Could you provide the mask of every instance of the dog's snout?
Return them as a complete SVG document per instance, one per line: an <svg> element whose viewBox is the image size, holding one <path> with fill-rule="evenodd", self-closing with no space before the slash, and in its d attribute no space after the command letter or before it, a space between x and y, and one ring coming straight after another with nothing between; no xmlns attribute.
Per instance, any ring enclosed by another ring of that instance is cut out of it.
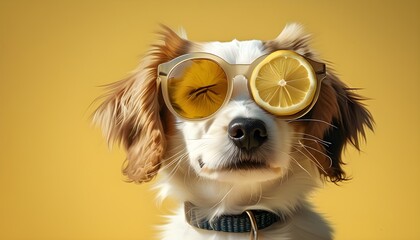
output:
<svg viewBox="0 0 420 240"><path fill-rule="evenodd" d="M229 123L228 128L228 134L230 138L239 148L247 150L251 150L260 146L268 139L266 127L264 122L258 119L246 118L236 118Z"/></svg>

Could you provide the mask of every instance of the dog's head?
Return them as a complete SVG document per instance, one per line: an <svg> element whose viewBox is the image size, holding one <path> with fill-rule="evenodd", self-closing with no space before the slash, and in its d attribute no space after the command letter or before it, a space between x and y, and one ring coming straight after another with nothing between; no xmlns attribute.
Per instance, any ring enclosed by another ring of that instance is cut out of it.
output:
<svg viewBox="0 0 420 240"><path fill-rule="evenodd" d="M363 98L345 85L328 67L320 85L318 98L306 113L295 119L283 119L269 112L256 103L249 90L248 76L239 74L228 79L232 92L222 106L209 117L191 120L178 116L171 105L165 104L165 93L158 75L159 66L181 56L197 52L204 53L211 53L229 64L250 64L264 56L279 50L291 50L314 62L322 62L309 46L309 37L298 24L289 24L273 41L244 41L196 43L187 40L164 26L161 34L162 38L143 59L138 69L128 78L109 86L109 90L94 116L94 120L100 124L109 142L122 142L127 150L127 157L123 172L131 181L142 182L151 180L161 168L177 171L179 167L187 174L195 173L197 177L210 181L227 182L261 182L282 178L292 172L303 171L311 175L316 172L334 182L345 180L346 175L342 168L343 162L341 157L344 148L348 142L358 149L360 138L365 138L365 127L372 129L373 118L361 102ZM178 89L192 87L181 83Z"/></svg>

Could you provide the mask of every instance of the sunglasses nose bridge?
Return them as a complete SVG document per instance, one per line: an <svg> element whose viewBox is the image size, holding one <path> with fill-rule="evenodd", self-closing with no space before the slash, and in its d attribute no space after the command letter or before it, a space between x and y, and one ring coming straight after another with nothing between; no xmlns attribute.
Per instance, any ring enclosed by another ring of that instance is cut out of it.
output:
<svg viewBox="0 0 420 240"><path fill-rule="evenodd" d="M249 99L250 97L249 91L248 88L248 79L243 75L237 75L233 77L232 82L233 87L231 99L236 100L245 99L245 98Z"/></svg>
<svg viewBox="0 0 420 240"><path fill-rule="evenodd" d="M232 82L232 88L233 86L231 98L233 100L237 100L246 98L250 98L249 90L248 89L248 78L250 67L250 65L246 64L237 64L233 65L230 65L228 76L229 75Z"/></svg>

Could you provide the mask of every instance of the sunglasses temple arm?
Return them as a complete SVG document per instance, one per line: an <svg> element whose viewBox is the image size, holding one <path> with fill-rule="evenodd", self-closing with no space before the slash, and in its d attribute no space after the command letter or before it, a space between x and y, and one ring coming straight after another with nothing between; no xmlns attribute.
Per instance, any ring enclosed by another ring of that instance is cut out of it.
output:
<svg viewBox="0 0 420 240"><path fill-rule="evenodd" d="M158 89L159 89L162 83L167 77L170 70L170 68L169 64L165 63L158 65L157 72L157 83L156 85Z"/></svg>
<svg viewBox="0 0 420 240"><path fill-rule="evenodd" d="M305 59L310 63L314 70L317 75L325 75L326 73L326 65L323 63L317 62L308 58Z"/></svg>

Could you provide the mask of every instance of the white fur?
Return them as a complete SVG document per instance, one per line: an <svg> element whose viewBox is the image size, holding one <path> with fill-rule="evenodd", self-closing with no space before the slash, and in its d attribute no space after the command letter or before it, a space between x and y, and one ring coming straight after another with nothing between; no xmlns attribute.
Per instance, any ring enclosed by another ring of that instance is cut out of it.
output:
<svg viewBox="0 0 420 240"><path fill-rule="evenodd" d="M313 189L320 185L320 178L318 170L313 162L296 149L299 138L294 129L288 122L276 118L264 111L253 102L248 93L245 76L239 75L234 78L234 91L231 101L212 118L207 120L194 122L184 122L177 119L177 131L175 135L167 136L168 148L156 187L159 191L159 197L162 199L168 196L175 197L181 205L175 215L168 218L169 223L161 227L162 233L160 237L167 240L186 239L250 239L249 233L227 233L212 231L200 230L190 226L185 220L183 203L187 201L192 202L198 209L200 216L207 219L212 219L223 214L238 214L248 209L263 209L275 212L293 213L291 219L284 224L275 224L260 231L261 239L332 239L332 231L323 217L313 211L311 206L307 201L307 197ZM219 167L227 164L234 159L235 147L227 135L227 126L233 119L239 117L255 118L263 121L266 125L269 136L267 142L262 145L257 157L266 161L271 168L262 170L218 171ZM203 45L201 50L217 55L230 63L241 63L248 64L264 54L262 41L234 41L226 43L214 42ZM205 165L206 172L199 166L199 158ZM287 37L285 32L282 37Z"/></svg>

